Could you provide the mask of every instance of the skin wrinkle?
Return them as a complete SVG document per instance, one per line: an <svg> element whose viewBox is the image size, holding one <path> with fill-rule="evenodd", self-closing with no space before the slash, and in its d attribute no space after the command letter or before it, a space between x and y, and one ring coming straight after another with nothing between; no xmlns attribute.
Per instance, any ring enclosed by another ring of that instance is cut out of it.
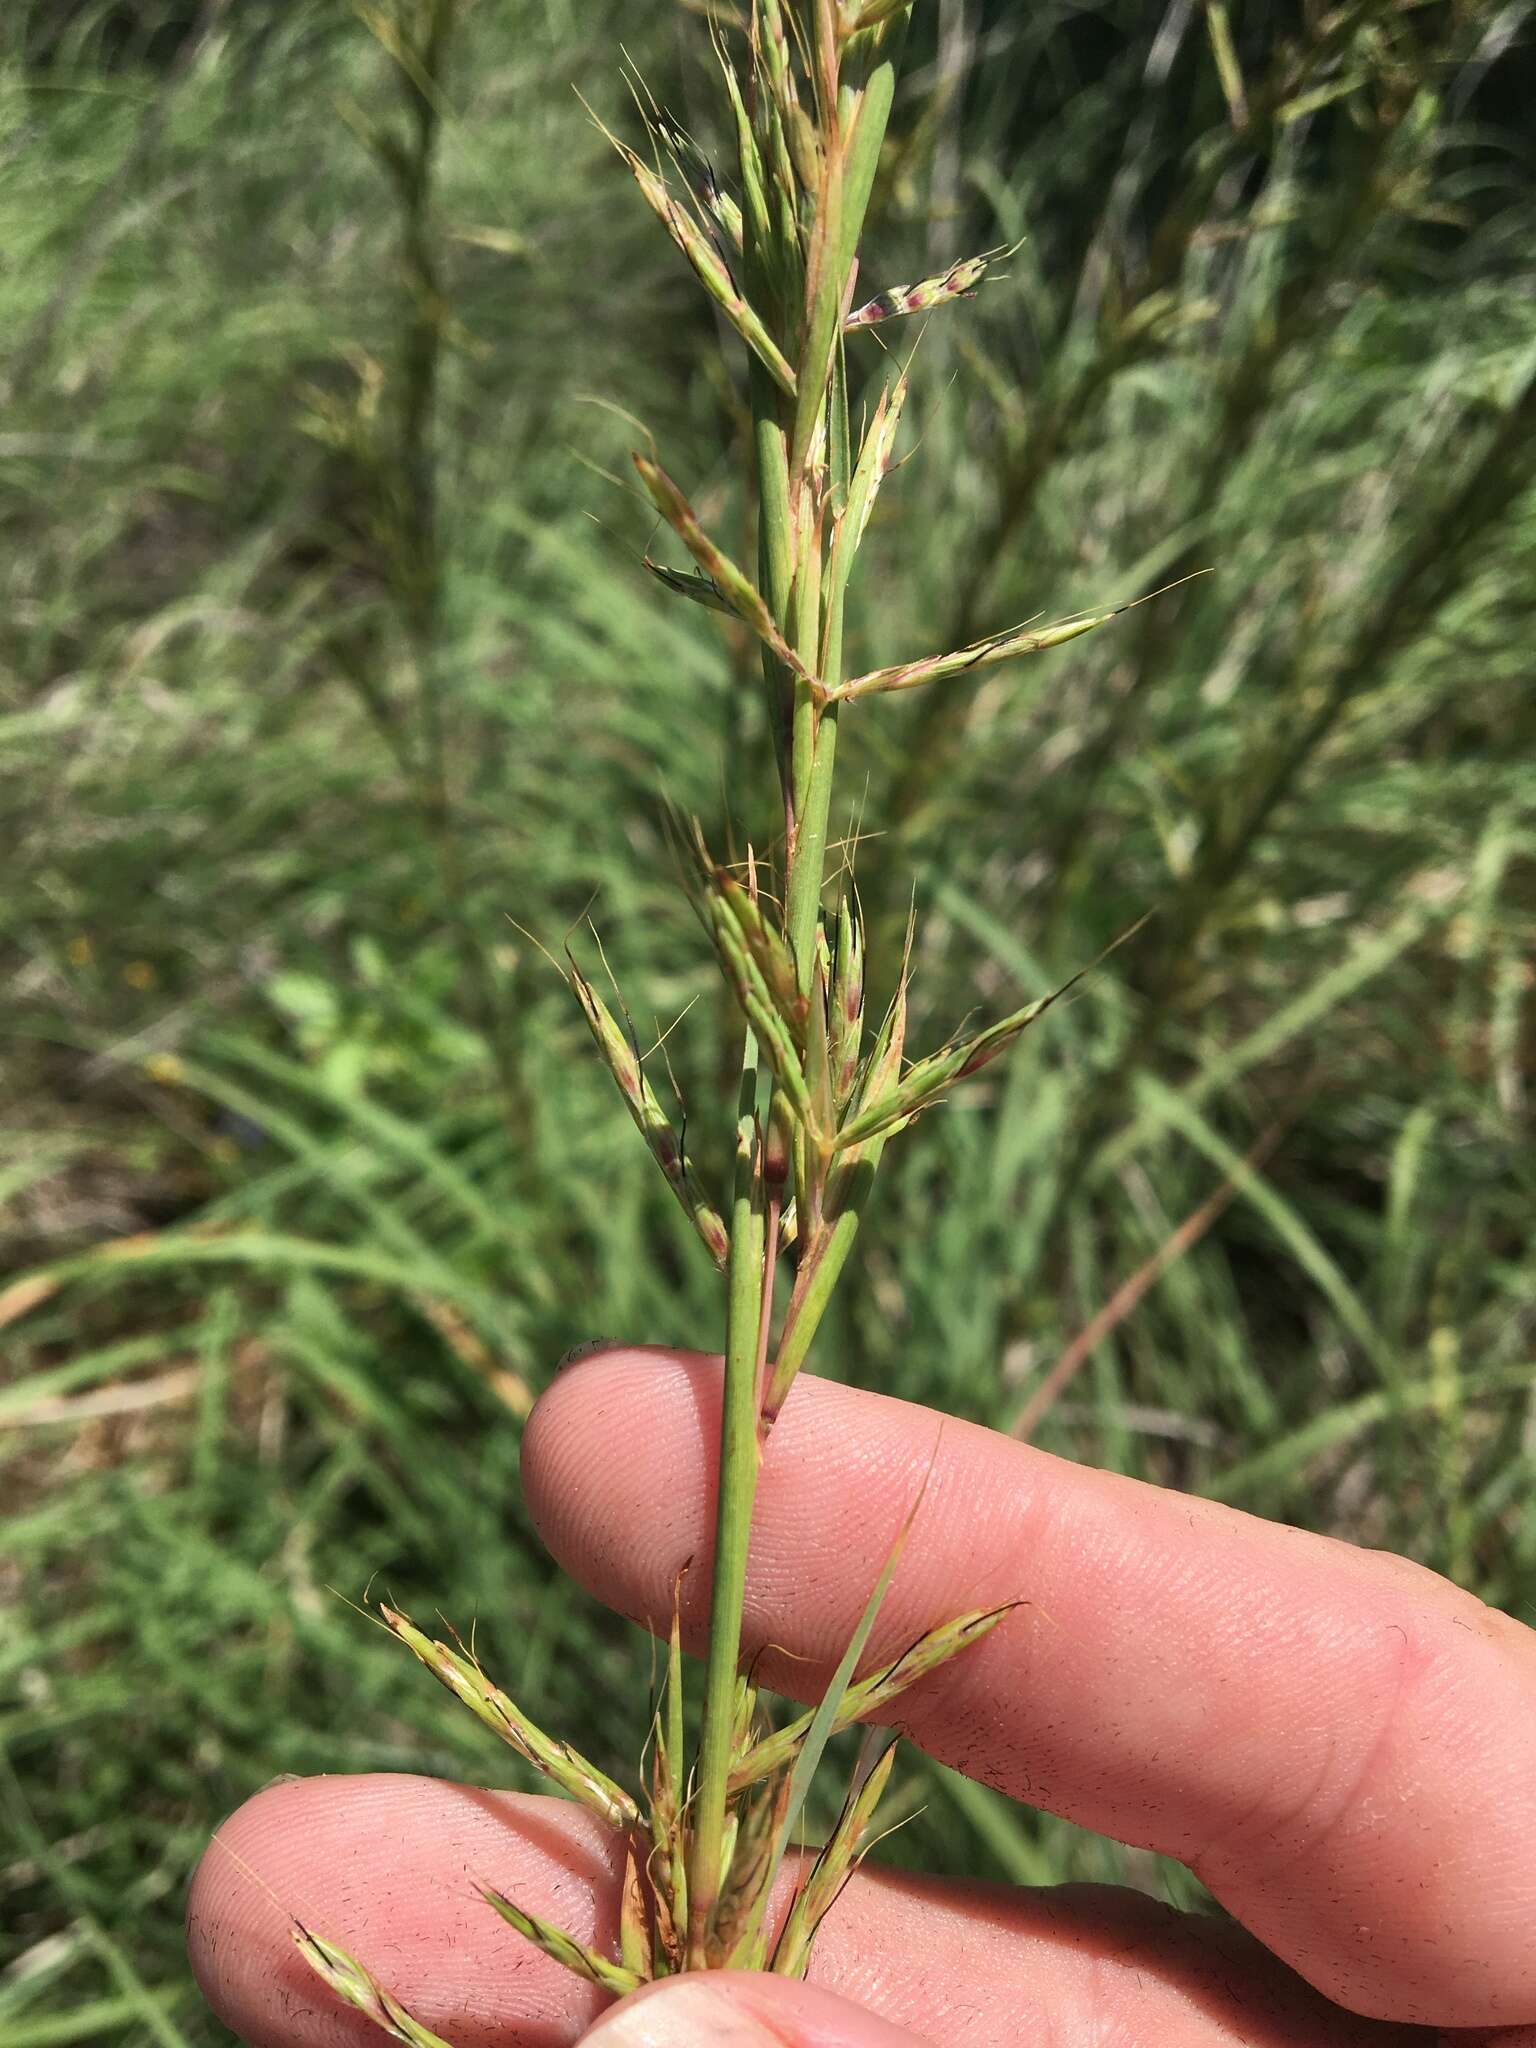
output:
<svg viewBox="0 0 1536 2048"><path fill-rule="evenodd" d="M902 2029L815 1986L735 1972L730 1979L692 1977L639 1992L613 2010L592 2034L593 2046L624 2043L624 2048L680 2048L684 2040L693 2048L765 2048L771 2043L780 2048L936 2048L929 2037Z"/></svg>
<svg viewBox="0 0 1536 2048"><path fill-rule="evenodd" d="M466 1792L428 1779L383 1776L299 1781L261 1795L225 1825L232 1848L265 1882L256 1882L213 1849L194 1880L190 1917L195 1972L213 2004L255 2048L363 2048L376 2037L361 2016L322 2004L288 1938L285 1905L301 1889L320 1930L358 1954L423 2021L471 2048L569 2048L603 2001L505 1929L470 1893L465 1871L484 1876L526 1905L611 1948L619 1877L614 1837L566 1801ZM1085 2048L1112 2023L1132 2042L1170 2048L1423 2048L1425 2036L1351 2021L1323 2005L1239 1930L1106 1887L1075 1886L1044 1894L888 1872L867 1872L845 1891L814 1952L812 1981L945 2048L994 2048L1017 2041L1038 2048L1047 2024L1062 2048Z"/></svg>
<svg viewBox="0 0 1536 2048"><path fill-rule="evenodd" d="M945 1725L949 1747L959 1765L1002 1789L1016 1793L1021 1789L1012 1770L998 1770L997 1757L1009 1753L988 1727L1007 1709L1007 1692L1000 1687L992 1701L985 1700L986 1686L977 1684L973 1673L956 1666L935 1675L913 1697L922 1699L922 1716L900 1713L899 1724L918 1736L937 1721ZM1048 1490L1024 1488L1029 1512L1018 1517L1018 1526L1035 1525L1043 1534L1030 1546L1043 1573L1052 1571L1054 1551L1068 1548L1081 1532L1051 1515ZM1117 1832L1137 1845L1187 1857L1193 1836L1172 1833L1160 1817L1129 1833L1122 1820ZM1121 1727L1112 1724L1103 1731L1103 1750L1111 1756L1125 1747ZM1001 1597L1011 1586L1000 1566L980 1599ZM1025 1795L1045 1804L1054 1804L1061 1787L1031 1785ZM1119 1546L1104 1552L1103 1576L1110 1577L1122 1564ZM958 1501L959 1488L948 1474L947 1492ZM974 1522L975 1502L969 1499L964 1510L967 1520ZM1169 1567L1169 1582L1184 1576L1176 1567ZM1328 1769L1327 1758L1319 1764L1320 1777ZM914 1542L924 1532L914 1529ZM990 1764L977 1759L990 1754ZM1087 1547L1078 1543L1080 1558ZM970 1739L974 1727L978 1741Z"/></svg>
<svg viewBox="0 0 1536 2048"><path fill-rule="evenodd" d="M1293 1858L1298 1852L1292 1833L1297 1830L1308 1847L1319 1850L1353 1812L1400 1721L1410 1678L1410 1661L1406 1634L1395 1628L1390 1632L1401 1637L1402 1647L1395 1660L1394 1677L1378 1721L1346 1783L1329 1802L1327 1812L1321 1810L1323 1796L1337 1760L1336 1722L1330 1724L1329 1753L1319 1760L1318 1772L1307 1790L1288 1804L1276 1802L1266 1815L1264 1809L1273 1794L1260 1794L1234 1826L1225 1829L1193 1856L1183 1858L1217 1898L1232 1860L1222 1856L1221 1849L1233 1843L1248 1864L1256 1856ZM1264 1825L1253 1833L1246 1832L1242 1823L1263 1816Z"/></svg>
<svg viewBox="0 0 1536 2048"><path fill-rule="evenodd" d="M1346 1702L1318 1697L1318 1671L1358 1685L1363 1621L1407 1606L1393 1661L1401 1727L1380 1742L1382 1686L1359 1688L1377 1736L1350 1749L1381 1753L1328 1839L1338 1867L1314 1868L1276 1842L1276 1869L1254 1875L1258 1897L1327 1945L1344 1913L1376 1922L1369 1949L1351 1952L1393 1990L1411 1968L1455 1990L1484 2032L1446 2035L1444 2048L1536 2048L1536 2028L1486 2029L1486 2017L1536 2010L1525 1910L1536 1889L1528 1848L1529 1748L1518 1741L1529 1693L1529 1637L1475 1627L1465 1595L1347 1550L1010 1448L1002 1465L985 1431L947 1428L947 1501L972 1504L964 1549L946 1572L942 1513L919 1527L892 1592L893 1655L932 1604L954 1613L982 1545L1009 1517L988 1518L989 1472L1021 1472L1044 1503L1018 1571L1037 1574L1053 1627L1030 1608L1010 1618L944 1677L972 1718L964 1743L981 1776L1083 1772L1089 1796L1158 1822L1191 1790L1230 1806L1279 1742L1323 1736ZM1042 2047L1074 2048L1429 2048L1424 2031L1354 2019L1321 2001L1231 1922L1179 1916L1140 1895L1079 1887L1048 1895L870 1871L841 1898L817 1948L813 1977L949 2048ZM296 1890L319 1928L399 1979L390 1988L468 2048L570 2048L585 1990L467 1897L471 1870L587 1937L611 1943L618 1877L611 1836L572 1806L379 1776L274 1787L228 1824L231 1840L286 1903ZM617 1354L596 1381L610 1439L594 1441L591 1403L540 1404L524 1446L530 1503L543 1530L562 1519L579 1577L599 1563L641 1609L659 1605L680 1527L700 1520L707 1487L700 1429L717 1369L707 1361ZM802 1658L778 1670L815 1686L805 1663L841 1649L850 1575L864 1571L887 1518L905 1509L931 1453L931 1416L807 1381L800 1442L833 1442L875 1499L837 1513L835 1465L800 1491L793 1406L785 1411L778 1519L766 1515L762 1542L785 1583L784 1606L762 1615ZM357 2048L376 2037L359 2015L324 2015L272 1898L213 1852L195 1882L190 1915L200 1982L256 2048ZM841 1567L804 1628L795 1570L831 1548ZM1498 1909L1520 1940L1496 1965L1489 1939L1468 1953L1469 1900L1480 1937ZM929 1690L913 1688L908 1719L934 1749L947 1740ZM680 1514L657 1513L657 1464L667 1471ZM1258 1730L1232 1770L1228 1729L1245 1736ZM1497 1899L1480 1880L1489 1869L1505 1873ZM1474 1846L1478 1882L1468 1892L1467 1847Z"/></svg>
<svg viewBox="0 0 1536 2048"><path fill-rule="evenodd" d="M1536 1697L1529 1632L1486 1624L1477 1604L1430 1573L1207 1503L1167 1495L1007 1444L974 1426L951 1422L873 1654L896 1654L916 1632L980 1598L1021 1591L1033 1600L953 1665L911 1689L894 1717L924 1748L987 1782L1118 1837L1191 1858L1271 1785L1269 1830L1295 1828L1299 1777L1336 1782L1327 1747L1353 1712L1377 1732L1402 1670L1395 1651L1370 1683L1372 1614L1403 1622L1430 1662L1456 1666L1462 1700L1402 1706L1407 1733L1392 1737L1326 1841L1303 1886L1281 1858L1222 1883L1227 1903L1331 1991L1407 2017L1513 2022L1536 2004L1524 1932L1535 1885L1519 1817L1533 1806L1508 1734ZM656 1603L655 1554L695 1552L694 1586L707 1590L708 1544L699 1522L709 1471L687 1461L708 1446L718 1367L700 1356L615 1351L576 1369L534 1412L523 1452L530 1507L558 1560L603 1597L643 1609ZM932 1458L934 1417L904 1404L803 1377L769 1443L750 1605L753 1639L786 1638L794 1656L764 1659L763 1681L806 1698L840 1650L889 1537ZM582 1378L600 1377L603 1410L647 1414L648 1447L670 1476L667 1515L595 1437ZM588 1525L634 1530L627 1555L594 1568ZM1426 1738L1463 1768L1420 1776L1410 1723L1424 1714ZM1509 1703L1480 1722L1464 1710L1470 1695ZM1372 1957L1352 1952L1349 1929L1370 1922ZM697 1647L703 1606L690 1595L690 1638ZM1487 1891L1488 1870L1508 1873L1500 1891ZM1446 1647L1453 1623L1471 1654ZM1431 1840L1443 1867L1424 1871Z"/></svg>
<svg viewBox="0 0 1536 2048"><path fill-rule="evenodd" d="M1193 1866L1218 1898L1228 1887L1222 1869L1248 1874L1256 1862L1270 1867L1278 1884L1303 1861L1315 1858L1331 1839L1352 1831L1367 1841L1380 1833L1381 1813L1397 1811L1419 1789L1416 1769L1410 1769L1406 1787L1396 1782L1415 1747L1443 1747L1447 1755L1456 1754L1455 1743L1438 1730L1438 1681L1451 1676L1445 1655L1394 1623L1389 1633L1395 1640L1394 1682L1378 1722L1348 1781L1323 1808L1315 1795L1267 1828L1227 1845L1229 1854L1199 1860ZM1458 1933L1425 1898L1407 1898L1384 1913L1372 1907L1357 1925L1362 1948L1354 1959L1342 1952L1325 1986L1338 2001L1371 2011L1376 1996L1374 1986L1393 1948L1403 1969L1418 1967L1421 1950L1446 1935L1457 1942ZM1417 1868L1383 1873L1378 1882L1395 1892L1427 1895L1441 1889L1442 1862L1437 1856ZM1464 1980L1492 1975L1486 1955L1463 1956L1457 1967ZM1452 1877L1449 1904L1454 1913L1460 1887ZM1448 1694L1455 1701L1458 1690L1453 1683Z"/></svg>

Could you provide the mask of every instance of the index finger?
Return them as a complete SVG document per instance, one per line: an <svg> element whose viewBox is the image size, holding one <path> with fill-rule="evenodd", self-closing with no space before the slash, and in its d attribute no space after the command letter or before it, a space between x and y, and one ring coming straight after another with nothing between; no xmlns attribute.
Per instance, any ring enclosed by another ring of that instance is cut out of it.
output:
<svg viewBox="0 0 1536 2048"><path fill-rule="evenodd" d="M803 1699L819 1697L926 1473L927 1489L871 1654L895 1654L919 1633L967 1609L1014 1599L1027 1603L975 1646L904 1695L894 1719L929 1753L1029 1803L1187 1863L1234 1914L1328 1996L1364 2015L1451 2028L1536 2020L1536 1848L1536 1637L1420 1567L1059 1459L903 1402L803 1376L768 1444L755 1525L745 1633L765 1683ZM572 1575L620 1611L663 1629L684 1562L684 1627L699 1648L707 1618L720 1386L715 1358L629 1348L598 1353L555 1381L530 1418L522 1457L527 1498L546 1544Z"/></svg>

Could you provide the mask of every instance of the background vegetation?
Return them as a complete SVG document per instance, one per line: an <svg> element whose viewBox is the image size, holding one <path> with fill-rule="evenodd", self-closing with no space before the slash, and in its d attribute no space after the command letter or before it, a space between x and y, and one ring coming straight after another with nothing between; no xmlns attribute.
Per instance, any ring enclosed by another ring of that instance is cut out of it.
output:
<svg viewBox="0 0 1536 2048"><path fill-rule="evenodd" d="M618 42L680 114L698 94L698 20L603 0L478 0L422 93L387 52L412 3L32 0L0 18L0 805L6 860L0 1183L0 1598L0 2036L9 2044L214 2041L178 1953L183 1879L220 1814L278 1771L500 1768L435 1691L338 1603L380 1573L403 1603L470 1619L499 1678L614 1768L634 1753L650 1671L646 1646L559 1583L530 1533L516 1487L520 1419L566 1346L600 1334L712 1346L717 1293L539 952L592 912L649 1039L656 1019L711 1166L726 1042L704 943L671 884L661 792L719 829L723 777L768 779L747 647L640 573L652 522L603 477L645 419L719 532L736 517L741 395L717 379L702 300L664 252L569 87L623 122ZM846 720L862 887L888 988L912 891L923 906L914 1042L1064 978L1145 909L1157 915L1080 996L901 1147L820 1367L1007 1427L1025 1407L1048 1448L1412 1554L1527 1618L1536 1587L1531 1114L1536 401L1526 6L1454 5L935 0L898 106L875 289L1017 239L1007 276L919 348L908 463L883 494L857 640L873 661L1212 572L1034 666ZM1032 1880L1078 1873L1188 1890L1185 1878L912 1760L904 1857Z"/></svg>

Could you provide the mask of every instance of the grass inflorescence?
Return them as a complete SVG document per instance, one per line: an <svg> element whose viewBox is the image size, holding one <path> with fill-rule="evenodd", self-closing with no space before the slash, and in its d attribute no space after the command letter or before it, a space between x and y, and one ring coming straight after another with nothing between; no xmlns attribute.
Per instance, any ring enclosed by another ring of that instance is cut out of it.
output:
<svg viewBox="0 0 1536 2048"><path fill-rule="evenodd" d="M379 1571L399 1609L475 1614L487 1670L626 1793L649 1648L568 1598L515 1504L517 1424L559 1351L595 1331L718 1344L718 1267L585 1054L589 1024L507 921L561 933L594 905L630 1010L573 942L711 1211L726 1220L733 1139L707 1108L731 1092L713 941L675 911L654 770L730 876L780 857L756 636L650 509L616 546L571 480L570 443L615 467L614 429L576 401L600 389L644 415L700 527L766 596L744 514L749 351L566 94L573 77L638 152L649 145L590 55L622 38L659 99L695 118L731 248L733 126L696 113L708 72L632 10L473 6L458 19L426 217L439 289L433 681L463 886L449 915L394 533L408 345L424 324L404 256L402 192L366 135L408 115L399 62L330 6L70 9L40 0L0 22L6 134L4 716L8 1006L1 1330L9 1645L3 1667L7 2038L212 2042L183 1978L178 1887L218 1816L280 1769L486 1770L485 1727L402 1676L387 1632L338 1628L329 1595ZM860 836L856 938L835 878L832 976L868 990L864 1042L829 1014L834 1099L855 1081L893 996L914 884L922 916L903 1022L922 1052L1049 993L1154 904L1158 921L1000 1062L889 1143L879 1213L826 1302L818 1366L1005 1427L1020 1415L1049 1447L1414 1555L1518 1612L1536 1584L1528 1431L1530 874L1528 182L1509 53L1488 9L1243 10L1222 50L1216 15L978 5L917 17L851 314L981 248L1018 245L971 300L847 334L859 425L922 330L865 522L844 613L852 679L1117 601L1209 564L1218 572L1056 652L843 706L831 871ZM1182 1875L909 1759L929 1806L885 1852L939 1869L1179 1885ZM692 600L662 602L638 567L645 546ZM781 1298L796 1262L793 1200L781 1220ZM818 1289L864 1205L838 1210ZM515 1059L493 1048L487 979ZM812 1788L814 1835L840 1810Z"/></svg>
<svg viewBox="0 0 1536 2048"><path fill-rule="evenodd" d="M863 1853L893 1758L888 1744L861 1761L833 1831L777 1924L769 1906L828 1737L974 1641L1007 1614L1005 1605L929 1632L893 1668L860 1676L860 1660L903 1539L899 1541L820 1709L774 1736L741 1669L743 1612L756 1482L765 1444L833 1297L887 1142L1010 1046L1057 998L1047 995L919 1060L905 1059L908 959L882 1025L865 1040L866 938L850 866L833 903L826 899L838 723L844 706L1064 645L1116 615L1100 610L1044 630L1007 630L955 652L846 676L843 623L857 555L893 460L908 376L893 365L866 394L847 342L890 317L942 309L981 281L988 258L959 259L941 277L854 305L862 228L880 161L911 7L758 2L743 30L714 39L735 160L725 176L643 87L634 94L647 128L649 159L608 134L646 199L747 351L757 579L741 568L651 451L633 453L643 492L695 564L690 572L647 560L669 592L734 617L758 643L783 828L760 858L749 842L727 863L692 828L690 888L742 1033L732 1188L710 1198L645 1073L633 1026L624 1031L573 958L567 975L598 1049L650 1152L725 1277L724 1386L709 1635L697 1753L682 1748L684 1668L672 1658L654 1725L645 1810L569 1746L545 1737L465 1653L425 1637L391 1608L383 1620L469 1708L543 1774L628 1836L620 1960L608 1960L496 1893L494 1908L544 1951L613 1992L689 1968L738 1967L804 1973L817 1927ZM793 1269L781 1318L776 1283L781 1264ZM728 792L733 829L752 805Z"/></svg>

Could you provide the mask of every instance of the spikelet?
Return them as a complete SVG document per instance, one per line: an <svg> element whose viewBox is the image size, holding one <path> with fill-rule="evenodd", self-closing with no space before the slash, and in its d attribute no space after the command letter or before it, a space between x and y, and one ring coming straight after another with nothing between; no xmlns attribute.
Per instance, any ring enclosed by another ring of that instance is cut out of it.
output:
<svg viewBox="0 0 1536 2048"><path fill-rule="evenodd" d="M365 2015L385 2034L414 2048L451 2048L449 2043L416 2020L353 1956L296 1921L291 1931L296 1946L307 1964L338 1997Z"/></svg>
<svg viewBox="0 0 1536 2048"><path fill-rule="evenodd" d="M894 1661L850 1686L838 1710L833 1732L880 1715L908 1687L978 1641L1015 1609L1012 1601L1001 1606L969 1612L925 1632ZM764 1737L743 1753L732 1774L732 1789L742 1789L785 1768L810 1730L812 1715L808 1713Z"/></svg>
<svg viewBox="0 0 1536 2048"><path fill-rule="evenodd" d="M807 1068L812 1003L799 989L788 945L763 912L751 889L744 887L730 871L715 863L697 836L693 845L698 879L696 902L728 984L757 1036L760 1050L798 1120L830 1142L830 1123L818 1117Z"/></svg>
<svg viewBox="0 0 1536 2048"><path fill-rule="evenodd" d="M846 1109L857 1081L864 1026L864 939L862 922L849 893L845 892L838 914L837 946L828 1005L828 1026L834 1104L839 1115Z"/></svg>
<svg viewBox="0 0 1536 2048"><path fill-rule="evenodd" d="M817 928L817 948L812 967L812 987L807 1006L805 1068L811 1107L809 1130L831 1137L836 1121L829 1013L832 970L824 930ZM810 1199L809 1190L802 1190L798 1198L808 1215L820 1204Z"/></svg>
<svg viewBox="0 0 1536 2048"><path fill-rule="evenodd" d="M895 1742L892 1738L861 1762L835 1828L799 1889L774 1951L771 1968L777 1973L802 1978L808 1966L815 1934L864 1855L871 1822L888 1783L895 1758Z"/></svg>
<svg viewBox="0 0 1536 2048"><path fill-rule="evenodd" d="M794 372L759 313L745 300L717 243L673 197L664 179L593 114L592 119L632 172L642 194L696 274L706 291L786 395L793 396L797 387Z"/></svg>
<svg viewBox="0 0 1536 2048"><path fill-rule="evenodd" d="M806 1358L820 1315L850 1255L860 1222L860 1208L850 1199L855 1188L868 1183L878 1166L886 1136L878 1135L855 1144L846 1139L846 1125L834 1143L834 1158L823 1196L820 1226L815 1241L803 1250L777 1353L759 1413L759 1440L770 1431ZM865 1064L856 1102L860 1111L898 1085L905 1037L907 977L905 970Z"/></svg>
<svg viewBox="0 0 1536 2048"><path fill-rule="evenodd" d="M399 1612L381 1603L378 1611L386 1627L500 1739L577 1801L615 1827L628 1828L638 1825L640 1817L634 1799L570 1745L554 1741L535 1726L463 1651L429 1638Z"/></svg>
<svg viewBox="0 0 1536 2048"><path fill-rule="evenodd" d="M852 332L893 319L934 310L962 298L973 297L990 264L1005 252L1000 248L957 261L943 274L911 285L898 286L876 296L849 313L844 320L844 331Z"/></svg>
<svg viewBox="0 0 1536 2048"><path fill-rule="evenodd" d="M945 655L924 658L871 671L827 691L828 701L855 699L877 694L911 689L1065 644L1120 616L1130 606L1122 605L1103 611L1080 614L1041 628L1024 625L983 639Z"/></svg>
<svg viewBox="0 0 1536 2048"><path fill-rule="evenodd" d="M647 1865L648 1886L655 1930L654 1960L657 1974L681 1970L685 1959L688 1912L685 1806L683 1774L686 1769L680 1607L681 1574L674 1598L664 1693L653 1726L653 1749L648 1822L652 1846Z"/></svg>
<svg viewBox="0 0 1536 2048"><path fill-rule="evenodd" d="M719 180L714 167L692 136L663 108L652 108L645 116L654 135L662 143L689 192L700 215L719 229L735 254L743 249L744 229L741 205Z"/></svg>
<svg viewBox="0 0 1536 2048"><path fill-rule="evenodd" d="M481 1884L476 1889L498 1914L534 1945L573 1972L618 1997L638 1988L645 1979L639 1972L617 1963L537 1915L529 1913L489 1885Z"/></svg>
<svg viewBox="0 0 1536 2048"><path fill-rule="evenodd" d="M624 1869L621 1884L620 1923L620 1961L622 1966L640 1981L648 1980L652 1973L651 1930L644 1883L634 1834L625 1837Z"/></svg>
<svg viewBox="0 0 1536 2048"><path fill-rule="evenodd" d="M883 389L863 438L844 508L838 517L833 547L834 577L840 569L846 581L845 555L849 560L861 543L880 488L893 463L895 443L910 384L905 371L890 385Z"/></svg>
<svg viewBox="0 0 1536 2048"><path fill-rule="evenodd" d="M1051 993L1024 1006L986 1028L913 1064L894 1086L866 1105L838 1132L837 1146L857 1145L876 1137L886 1137L909 1124L924 1110L934 1105L957 1083L1002 1054L1032 1024L1083 978L1080 973Z"/></svg>
<svg viewBox="0 0 1536 2048"><path fill-rule="evenodd" d="M743 620L787 666L807 681L811 678L803 663L788 645L759 590L706 533L687 497L654 459L638 451L633 454L634 465L654 506L683 542L730 611Z"/></svg>
<svg viewBox="0 0 1536 2048"><path fill-rule="evenodd" d="M643 1139L683 1210L718 1267L724 1268L729 1254L729 1235L724 1221L701 1189L677 1134L648 1081L631 1038L623 1032L593 987L568 955L569 978L599 1050Z"/></svg>
<svg viewBox="0 0 1536 2048"><path fill-rule="evenodd" d="M762 1969L767 1964L766 1916L770 1898L773 1855L791 1796L790 1774L786 1769L765 1783L738 1808L740 1819L726 1881L723 1887L712 1936L713 1952L730 1967Z"/></svg>

